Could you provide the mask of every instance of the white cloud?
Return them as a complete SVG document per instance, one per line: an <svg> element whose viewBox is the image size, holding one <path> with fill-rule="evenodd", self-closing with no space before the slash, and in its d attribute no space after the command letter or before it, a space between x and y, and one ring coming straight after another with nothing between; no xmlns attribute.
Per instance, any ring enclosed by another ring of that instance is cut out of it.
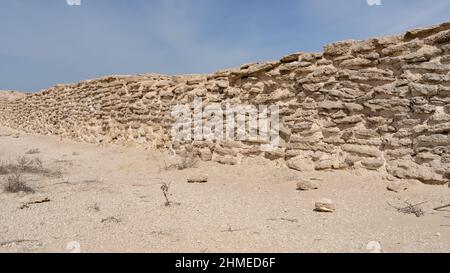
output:
<svg viewBox="0 0 450 273"><path fill-rule="evenodd" d="M72 6L80 6L81 4L81 0L66 0L67 5Z"/></svg>
<svg viewBox="0 0 450 273"><path fill-rule="evenodd" d="M375 5L379 6L383 3L382 2L381 0L366 0L366 1L369 6L373 6Z"/></svg>

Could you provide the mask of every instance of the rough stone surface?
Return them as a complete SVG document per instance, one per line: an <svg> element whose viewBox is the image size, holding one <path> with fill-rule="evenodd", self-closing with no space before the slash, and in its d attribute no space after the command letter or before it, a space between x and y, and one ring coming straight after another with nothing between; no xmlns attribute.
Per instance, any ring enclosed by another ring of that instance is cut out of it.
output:
<svg viewBox="0 0 450 273"><path fill-rule="evenodd" d="M207 183L208 181L208 176L206 175L192 175L194 176L190 176L187 180L188 183Z"/></svg>
<svg viewBox="0 0 450 273"><path fill-rule="evenodd" d="M318 185L315 183L314 182L301 180L302 181L297 182L297 190L302 191L307 191L314 190L318 189Z"/></svg>
<svg viewBox="0 0 450 273"><path fill-rule="evenodd" d="M313 161L311 159L299 157L295 157L297 158L290 159L287 163L287 166L292 169L303 172L312 171L316 170L315 169L315 166Z"/></svg>
<svg viewBox="0 0 450 273"><path fill-rule="evenodd" d="M336 206L335 205L331 200L327 199L321 199L315 203L315 211L320 212L333 212L336 210Z"/></svg>
<svg viewBox="0 0 450 273"><path fill-rule="evenodd" d="M408 185L406 183L402 182L392 182L388 184L387 189L389 191L390 191L394 192L399 193L408 189Z"/></svg>
<svg viewBox="0 0 450 273"><path fill-rule="evenodd" d="M154 149L166 148L181 151L188 150L204 160L211 160L225 164L238 164L245 156L260 156L275 160L282 160L299 170L348 168L356 165L375 170L386 170L397 178L416 179L425 183L444 184L449 182L450 164L450 49L450 24L445 23L431 28L410 31L403 35L359 41L345 41L327 45L323 53L297 53L283 57L280 61L251 64L206 75L167 76L152 74L129 76L112 76L71 84L61 85L33 94L21 94L0 91L0 125L38 134L51 134L93 143L135 144ZM171 131L173 120L170 109L177 104L192 104L195 96L201 97L205 103L256 105L276 104L280 107L281 135L282 140L277 152L266 152L259 149L261 143L245 141L231 147L222 141L197 140L193 143L179 143L172 140ZM289 160L300 155L294 162Z"/></svg>

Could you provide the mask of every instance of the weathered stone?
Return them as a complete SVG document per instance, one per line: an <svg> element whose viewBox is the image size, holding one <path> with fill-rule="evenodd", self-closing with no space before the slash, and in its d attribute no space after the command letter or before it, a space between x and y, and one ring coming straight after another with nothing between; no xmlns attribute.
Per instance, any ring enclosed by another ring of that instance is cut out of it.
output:
<svg viewBox="0 0 450 273"><path fill-rule="evenodd" d="M399 160L397 161L393 161L388 164L387 167L388 172L395 176L399 178L416 179L426 184L446 184L449 180L441 174L436 173L434 169L430 167L419 165L411 161L405 160Z"/></svg>
<svg viewBox="0 0 450 273"><path fill-rule="evenodd" d="M362 116L358 115L354 115L356 116L343 117L345 118L335 120L333 121L337 124L353 124L361 122L364 120Z"/></svg>
<svg viewBox="0 0 450 273"><path fill-rule="evenodd" d="M206 175L192 175L194 176L190 176L187 180L188 183L207 183L208 181L208 176Z"/></svg>
<svg viewBox="0 0 450 273"><path fill-rule="evenodd" d="M421 62L430 60L432 57L437 55L441 53L441 50L435 47L431 46L425 45L417 51L406 55L403 57L406 61L411 62Z"/></svg>
<svg viewBox="0 0 450 273"><path fill-rule="evenodd" d="M302 191L309 191L318 189L318 185L315 183L310 181L306 181L302 180L302 181L297 182L297 190Z"/></svg>
<svg viewBox="0 0 450 273"><path fill-rule="evenodd" d="M341 63L340 66L344 68L355 69L356 69L368 66L373 63L372 62L372 61L367 59L359 58L355 58L353 59L347 60Z"/></svg>
<svg viewBox="0 0 450 273"><path fill-rule="evenodd" d="M314 171L315 170L315 166L314 162L310 159L305 158L301 156L290 159L290 160L287 161L287 166L291 169L293 169L302 172Z"/></svg>
<svg viewBox="0 0 450 273"><path fill-rule="evenodd" d="M316 163L315 169L318 170L340 169L342 169L346 167L346 166L342 158L336 156L332 158L322 159L317 162Z"/></svg>
<svg viewBox="0 0 450 273"><path fill-rule="evenodd" d="M201 149L200 150L200 156L201 160L206 161L211 161L213 156L213 155L210 149L206 147Z"/></svg>
<svg viewBox="0 0 450 273"><path fill-rule="evenodd" d="M381 159L367 158L369 159L363 159L361 162L361 164L365 167L370 170L377 170L384 166L385 161Z"/></svg>
<svg viewBox="0 0 450 273"><path fill-rule="evenodd" d="M345 103L344 105L349 112L358 112L363 110L364 108L364 106L358 104L352 103Z"/></svg>
<svg viewBox="0 0 450 273"><path fill-rule="evenodd" d="M441 32L440 32L432 36L425 39L425 42L431 44L441 44L448 43L450 40L450 30L445 31Z"/></svg>
<svg viewBox="0 0 450 273"><path fill-rule="evenodd" d="M345 144L347 145L343 145L342 149L347 152L355 154L359 154L364 156L375 157L379 157L382 155L381 154L380 150L374 147L357 145Z"/></svg>
<svg viewBox="0 0 450 273"><path fill-rule="evenodd" d="M299 60L299 57L303 54L301 53L296 53L289 55L285 56L279 60L283 63L289 63L294 62Z"/></svg>
<svg viewBox="0 0 450 273"><path fill-rule="evenodd" d="M218 146L216 146L214 150L214 152L220 155L230 155L234 157L237 156L238 152L231 148L224 147Z"/></svg>
<svg viewBox="0 0 450 273"><path fill-rule="evenodd" d="M424 136L420 136L416 139L415 144L416 147L427 147L446 146L450 146L450 135L438 134L433 134L435 135Z"/></svg>
<svg viewBox="0 0 450 273"><path fill-rule="evenodd" d="M332 44L325 46L324 53L328 55L335 56L343 55L349 52L351 48L351 46L355 44L355 41L353 40L349 40L347 41L343 41Z"/></svg>
<svg viewBox="0 0 450 273"><path fill-rule="evenodd" d="M442 158L438 155L434 154L430 152L420 152L422 153L418 153L415 157L415 161L420 164L423 163L428 163L435 160L439 160Z"/></svg>
<svg viewBox="0 0 450 273"><path fill-rule="evenodd" d="M378 42L374 39L370 39L370 40L363 41L359 41L353 44L351 47L352 52L355 53L369 52L374 50L375 48L375 44Z"/></svg>
<svg viewBox="0 0 450 273"><path fill-rule="evenodd" d="M218 163L226 165L234 165L238 164L238 162L237 158L228 155L224 156L213 155L213 156L212 160Z"/></svg>
<svg viewBox="0 0 450 273"><path fill-rule="evenodd" d="M438 86L432 85L427 85L415 83L411 83L410 85L411 91L413 96L432 96L437 95L438 90Z"/></svg>
<svg viewBox="0 0 450 273"><path fill-rule="evenodd" d="M443 123L432 126L429 128L428 129L429 132L435 134L441 134L450 133L450 122L445 122L447 123Z"/></svg>
<svg viewBox="0 0 450 273"><path fill-rule="evenodd" d="M315 211L320 212L326 212L328 213L333 212L336 210L336 206L335 205L331 200L327 199L321 199L315 203Z"/></svg>
<svg viewBox="0 0 450 273"><path fill-rule="evenodd" d="M343 109L345 108L342 102L338 101L322 101L324 102L320 102L318 106L319 106L319 108L330 110L337 109Z"/></svg>
<svg viewBox="0 0 450 273"><path fill-rule="evenodd" d="M387 189L389 191L395 192L398 193L405 191L408 189L408 185L406 183L402 182L392 182L388 184Z"/></svg>

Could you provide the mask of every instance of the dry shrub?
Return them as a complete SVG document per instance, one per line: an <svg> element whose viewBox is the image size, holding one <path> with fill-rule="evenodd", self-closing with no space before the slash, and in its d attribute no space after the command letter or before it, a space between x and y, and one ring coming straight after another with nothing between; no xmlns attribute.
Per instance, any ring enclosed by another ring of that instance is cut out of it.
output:
<svg viewBox="0 0 450 273"><path fill-rule="evenodd" d="M27 185L22 176L20 173L15 173L8 176L6 184L4 186L4 191L10 193L16 193L20 192L29 193L35 193L34 189Z"/></svg>
<svg viewBox="0 0 450 273"><path fill-rule="evenodd" d="M390 205L390 206L394 208L399 212L405 214L413 214L417 217L421 217L425 215L425 214L424 210L419 206L428 202L424 202L417 204L412 204L408 202L404 202L406 203L406 206L402 207L397 207Z"/></svg>
<svg viewBox="0 0 450 273"><path fill-rule="evenodd" d="M26 157L19 157L16 161L16 163L8 163L2 162L0 166L0 175L5 175L19 173L39 174L51 177L61 177L62 175L61 170L51 170L44 167L42 161L38 158L31 159Z"/></svg>
<svg viewBox="0 0 450 273"><path fill-rule="evenodd" d="M29 155L38 154L40 153L40 150L38 149L32 149L28 150L25 154Z"/></svg>
<svg viewBox="0 0 450 273"><path fill-rule="evenodd" d="M183 155L178 157L176 161L176 163L169 164L165 163L165 169L168 170L174 170L172 169L181 170L193 168L196 168L198 163L198 158L192 154L189 154L187 153Z"/></svg>

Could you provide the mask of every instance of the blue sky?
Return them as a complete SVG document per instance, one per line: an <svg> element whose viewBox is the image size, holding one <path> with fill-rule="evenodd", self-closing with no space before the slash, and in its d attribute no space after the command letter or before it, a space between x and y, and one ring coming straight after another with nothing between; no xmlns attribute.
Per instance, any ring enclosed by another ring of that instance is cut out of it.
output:
<svg viewBox="0 0 450 273"><path fill-rule="evenodd" d="M400 33L411 28L436 24L450 20L450 0L382 0L382 6L369 6L365 0L181 0L81 0L81 6L68 6L65 0L1 0L0 8L0 89L7 90L35 91L61 83L68 83L113 74L159 73L174 74L204 73L239 65L243 63L277 59L286 54L301 51L322 51L324 44L345 39L359 39Z"/></svg>

